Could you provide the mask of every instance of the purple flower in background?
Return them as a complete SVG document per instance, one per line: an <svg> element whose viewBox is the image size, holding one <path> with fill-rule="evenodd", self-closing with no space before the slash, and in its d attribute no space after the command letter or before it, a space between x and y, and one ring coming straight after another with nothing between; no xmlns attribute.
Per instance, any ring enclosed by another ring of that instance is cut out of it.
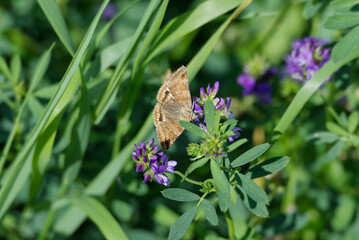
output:
<svg viewBox="0 0 359 240"><path fill-rule="evenodd" d="M105 19L107 21L111 20L116 14L117 14L118 10L115 4L114 4L110 2L106 7L101 18Z"/></svg>
<svg viewBox="0 0 359 240"><path fill-rule="evenodd" d="M271 87L269 83L270 79L277 73L277 69L273 67L269 67L267 63L263 59L257 56L249 62L244 68L244 72L237 78L237 83L243 87L242 94L244 96L253 95L257 95L258 99L261 104L267 104L271 103L272 98L271 97Z"/></svg>
<svg viewBox="0 0 359 240"><path fill-rule="evenodd" d="M159 146L153 144L155 139L152 139L146 143L141 141L139 145L135 145L135 150L132 154L132 158L137 162L136 168L136 172L145 171L144 176L144 182L152 181L154 177L158 183L167 186L170 184L170 179L163 173L167 172L165 171L173 173L174 172L174 168L178 163L175 161L168 161L166 155L162 152L158 152Z"/></svg>
<svg viewBox="0 0 359 240"><path fill-rule="evenodd" d="M293 49L289 55L285 58L286 64L286 70L291 76L294 80L302 82L311 79L315 72L316 72L330 59L330 55L331 49L322 47L329 42L326 40L320 40L315 37L308 37L306 38L297 40L292 43L292 47Z"/></svg>

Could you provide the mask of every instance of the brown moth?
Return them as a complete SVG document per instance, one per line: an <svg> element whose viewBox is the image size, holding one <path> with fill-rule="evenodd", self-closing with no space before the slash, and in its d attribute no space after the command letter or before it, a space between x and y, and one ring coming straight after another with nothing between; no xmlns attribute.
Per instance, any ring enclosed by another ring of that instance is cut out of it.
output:
<svg viewBox="0 0 359 240"><path fill-rule="evenodd" d="M183 132L184 128L179 124L179 120L189 121L194 119L198 116L192 112L192 103L186 69L183 65L178 70L171 75L159 90L156 97L158 102L154 107L153 118L162 150L167 150L179 136Z"/></svg>

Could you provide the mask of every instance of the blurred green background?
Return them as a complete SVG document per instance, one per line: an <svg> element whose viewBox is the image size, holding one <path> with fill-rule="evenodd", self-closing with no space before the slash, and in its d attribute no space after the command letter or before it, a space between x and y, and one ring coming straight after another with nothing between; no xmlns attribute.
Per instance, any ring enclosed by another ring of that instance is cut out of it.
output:
<svg viewBox="0 0 359 240"><path fill-rule="evenodd" d="M289 156L291 160L288 166L280 173L258 181L271 198L269 219L263 219L250 215L246 216L247 224L255 229L254 239L357 239L359 232L359 165L358 158L359 148L340 135L332 141L325 136L321 138L314 133L326 131L332 132L327 122L345 125L350 115L359 109L358 61L354 61L337 72L333 80L321 88L311 99L289 129L265 156ZM191 96L199 96L199 88L220 81L219 97L232 97L231 108L243 131L241 136L249 139L249 143L233 154L238 154L253 146L270 140L274 128L301 85L291 80L284 70L284 58L290 52L292 40L310 36L316 36L334 43L346 32L329 30L323 27L324 20L332 13L328 1L255 0L226 29L202 68L190 84ZM23 96L40 55L55 42L49 67L37 93L40 108L44 108L55 91L72 58L68 53L35 0L1 0L0 5L0 54L9 64L14 56L19 55L21 62L20 84L17 90L19 96ZM171 225L189 205L175 203L163 198L159 192L165 188L157 183L142 184L142 174L135 173L133 161L127 161L117 179L106 193L99 198L115 217L131 239L166 239ZM123 147L135 136L156 103L155 97L167 69L175 70L182 65L186 65L226 19L228 15L223 15L186 36L157 56L146 66L142 83L130 119L124 126ZM4 239L36 239L43 226L51 201L57 194L61 181L64 148L60 138L66 132L67 120L60 123L49 165L44 175L40 190L34 199L29 196L30 181L23 189L10 210L1 221L0 237ZM113 106L100 124L93 127L79 177L68 189L69 194L81 191L111 159L118 109ZM279 68L280 74L271 81L273 89L273 102L269 105L260 105L254 96L243 97L236 79L243 71L243 66L256 55L265 58L270 65ZM135 31L149 3L144 0L137 3L120 17L105 36L96 52L101 60L117 56L116 44L131 36ZM93 0L57 0L75 46L79 46L101 3ZM209 226L202 215L197 222L191 225L184 239L215 239L226 238L226 231L223 215L218 226ZM184 172L191 162L184 149L188 142L199 141L186 131L166 154L178 162L177 170ZM102 235L93 222L88 219L70 237L52 230L49 239L103 239ZM38 120L29 110L19 128L5 168L9 166L15 155ZM0 147L4 147L13 125L14 114L1 97L0 104ZM163 26L173 18L195 7L203 1L170 1L162 25ZM171 176L171 187L179 186L196 192L193 186L181 183L179 177ZM116 12L120 11L132 1L111 1ZM208 169L202 167L193 178L204 179L210 174ZM100 78L108 79L114 71L114 65L102 73ZM145 141L157 137L154 129ZM5 76L0 73L0 84L5 85ZM109 21L102 18L99 29ZM2 89L1 95L15 97ZM126 82L118 94L124 94ZM337 112L337 120L331 111ZM358 135L357 127L353 134ZM95 92L104 88L100 86Z"/></svg>

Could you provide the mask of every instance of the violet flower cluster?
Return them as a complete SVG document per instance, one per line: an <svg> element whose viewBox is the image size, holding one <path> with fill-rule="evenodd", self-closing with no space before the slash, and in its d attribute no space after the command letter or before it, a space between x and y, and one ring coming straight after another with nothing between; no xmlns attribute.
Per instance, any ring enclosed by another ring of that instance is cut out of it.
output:
<svg viewBox="0 0 359 240"><path fill-rule="evenodd" d="M135 150L132 154L132 158L137 162L136 168L136 172L144 172L144 178L143 183L150 181L152 181L154 177L158 183L167 186L170 184L170 179L164 174L167 172L174 173L174 168L178 163L175 161L168 161L166 155L162 152L158 152L160 146L154 145L154 141L153 137L150 141L146 142L142 142L138 145L135 144Z"/></svg>
<svg viewBox="0 0 359 240"><path fill-rule="evenodd" d="M329 42L326 40L320 40L315 37L308 37L306 38L297 40L292 43L292 47L293 49L289 55L285 58L286 64L286 70L291 76L295 80L301 82L311 79L315 72L316 72L330 59L330 55L331 49L322 47Z"/></svg>
<svg viewBox="0 0 359 240"><path fill-rule="evenodd" d="M203 87L200 90L200 98L194 97L193 96L194 106L193 111L197 114L198 118L194 120L195 123L199 123L200 127L201 127L206 130L205 126L204 111L204 105L207 100L212 100L214 104L216 110L217 110L221 111L221 115L226 117L228 119L233 119L234 117L233 113L229 109L231 102L231 98L225 98L227 99L215 97L219 89L219 83L217 80L214 84L213 88L208 84L206 91ZM199 121L203 120L204 124Z"/></svg>
<svg viewBox="0 0 359 240"><path fill-rule="evenodd" d="M200 90L200 98L193 97L194 105L193 110L195 114L199 117L192 122L197 123L203 130L207 131L206 123L204 116L204 105L207 100L212 100L216 110L221 111L221 116L223 116L227 119L234 119L233 112L229 110L231 103L232 99L227 97L226 99L222 98L216 97L219 89L219 81L215 81L212 89L209 83L206 90L202 87ZM240 131L243 131L238 127L236 127L231 130L236 134L228 138L229 141L232 142L240 136Z"/></svg>
<svg viewBox="0 0 359 240"><path fill-rule="evenodd" d="M244 65L244 70L242 74L237 78L237 83L243 87L242 94L244 96L253 95L257 96L258 99L261 104L267 104L271 103L272 99L272 91L271 87L269 83L271 78L277 73L277 69L273 67L269 67L267 63L260 57L257 56L252 60L245 66Z"/></svg>

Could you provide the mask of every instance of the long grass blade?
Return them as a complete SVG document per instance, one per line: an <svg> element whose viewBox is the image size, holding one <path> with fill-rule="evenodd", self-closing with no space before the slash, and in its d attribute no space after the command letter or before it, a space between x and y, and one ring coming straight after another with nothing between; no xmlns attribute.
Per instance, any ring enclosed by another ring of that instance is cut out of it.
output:
<svg viewBox="0 0 359 240"><path fill-rule="evenodd" d="M38 0L38 2L50 23L53 28L61 41L64 45L68 52L73 56L75 51L74 52L74 47L69 33L64 19L61 12L60 8L55 0Z"/></svg>
<svg viewBox="0 0 359 240"><path fill-rule="evenodd" d="M52 98L40 120L37 124L24 145L19 152L14 162L10 168L9 172L3 180L3 184L0 193L0 219L2 218L19 192L14 192L14 189L19 190L25 183L30 172L28 168L32 160L29 155L35 144L39 136L46 126L46 125L51 119L55 118L58 113L56 109L59 105L63 104L61 101L63 97L67 98L73 94L74 88L69 88L73 82L71 82L72 78L79 69L79 64L91 40L102 13L109 1L110 0L105 0L90 26L84 38L69 67L60 83L56 93ZM22 175L21 178L18 176L23 170L29 173L26 175ZM22 179L20 183L18 179Z"/></svg>

